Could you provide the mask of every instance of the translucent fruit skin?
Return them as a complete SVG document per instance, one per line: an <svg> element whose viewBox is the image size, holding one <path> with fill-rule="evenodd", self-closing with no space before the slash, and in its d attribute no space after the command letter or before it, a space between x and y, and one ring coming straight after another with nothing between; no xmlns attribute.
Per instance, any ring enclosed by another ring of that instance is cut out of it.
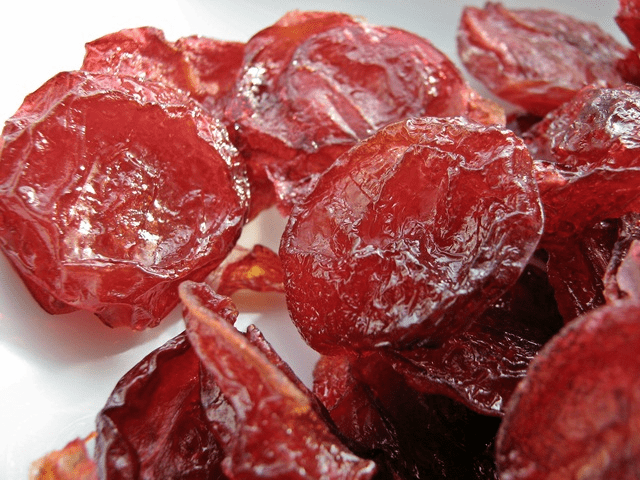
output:
<svg viewBox="0 0 640 480"><path fill-rule="evenodd" d="M542 9L538 10L526 9L510 10L497 3L488 2L483 8L467 7L463 12L458 33L458 53L466 69L496 95L537 115L543 115L568 100L582 87L593 84L603 87L613 87L622 85L625 79L618 66L627 57L629 50L595 24L580 21L562 13Z"/></svg>
<svg viewBox="0 0 640 480"><path fill-rule="evenodd" d="M245 170L224 129L183 93L163 84L121 77L76 71L58 74L30 96L4 127L0 169L0 246L44 309L54 314L78 308L93 311L106 325L140 329L155 325L178 303L177 283L187 278L201 279L225 257L237 240L246 218L248 199Z"/></svg>
<svg viewBox="0 0 640 480"><path fill-rule="evenodd" d="M504 113L501 108L477 95L467 84L454 63L428 41L414 34L395 28L376 26L342 13L293 11L275 24L254 35L247 43L243 71L238 83L237 94L227 109L227 117L236 123L237 143L248 160L250 170L273 182L280 206L285 212L306 193L310 179L328 168L338 155L387 124L412 116L445 116L462 115L490 123L504 123Z"/></svg>
<svg viewBox="0 0 640 480"><path fill-rule="evenodd" d="M515 283L533 252L541 235L542 215L537 187L533 180L529 153L522 141L506 129L482 126L459 118L424 118L407 120L390 125L346 153L321 177L312 193L292 212L283 235L279 251L285 275L285 292L292 319L308 343L322 353L370 349L382 346L406 348L417 343L438 344L471 321Z"/></svg>
<svg viewBox="0 0 640 480"><path fill-rule="evenodd" d="M531 364L526 378L519 385L510 401L496 440L497 463L501 480L537 480L565 478L614 479L631 479L640 476L640 450L637 440L640 436L640 363L636 360L640 340L640 304L626 301L594 310L569 324L547 344Z"/></svg>

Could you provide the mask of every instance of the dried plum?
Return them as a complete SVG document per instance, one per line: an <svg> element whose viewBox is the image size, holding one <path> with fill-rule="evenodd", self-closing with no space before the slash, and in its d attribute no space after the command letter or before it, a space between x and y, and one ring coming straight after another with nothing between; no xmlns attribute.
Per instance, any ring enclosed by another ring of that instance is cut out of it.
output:
<svg viewBox="0 0 640 480"><path fill-rule="evenodd" d="M469 87L454 64L428 41L414 34L395 28L375 26L343 13L293 11L273 25L256 34L247 42L243 73L238 83L238 92L227 111L227 117L235 120L238 136L236 142L247 159L253 176L265 178L274 183L282 210L288 212L291 205L306 193L312 178L326 169L338 155L387 124L412 116L447 116L464 115L489 123L504 123L504 113L500 107L482 98Z"/></svg>
<svg viewBox="0 0 640 480"><path fill-rule="evenodd" d="M406 120L386 127L342 156L320 179L315 189L292 213L282 238L280 256L285 273L285 293L292 318L307 342L322 353L369 349L381 346L408 348L417 343L438 344L469 323L514 284L529 260L541 236L542 216L537 188L532 176L530 156L522 141L506 129L481 126L462 119L423 118Z"/></svg>
<svg viewBox="0 0 640 480"><path fill-rule="evenodd" d="M640 305L631 301L595 309L570 323L542 349L538 356L531 362L527 376L519 385L509 403L496 440L497 462L500 478L520 479L585 478L593 479L636 478L640 475L639 465L640 448L637 440L640 436L640 397L640 365L637 360L637 351L640 344Z"/></svg>
<svg viewBox="0 0 640 480"><path fill-rule="evenodd" d="M187 281L181 284L180 293L185 306L185 319L189 338L203 364L216 381L235 414L235 431L229 433L229 441L223 445L225 457L222 465L225 472L230 478L266 478L289 479L318 478L368 479L374 475L376 468L373 462L359 458L346 448L334 434L324 418L319 415L312 399L258 348L230 324L236 316L227 297L218 296L208 285Z"/></svg>
<svg viewBox="0 0 640 480"><path fill-rule="evenodd" d="M126 77L76 71L58 74L26 99L18 111L4 126L0 168L0 246L43 307L52 314L78 308L94 312L106 325L140 329L156 325L178 302L177 283L187 278L202 279L231 251L246 220L248 203L247 180L236 149L229 143L225 129L184 94L163 84Z"/></svg>
<svg viewBox="0 0 640 480"><path fill-rule="evenodd" d="M174 478L179 479L224 479L221 468L223 454L214 429L208 420L201 399L202 378L199 359L183 333L151 353L121 378L97 419L96 459L100 478L129 480Z"/></svg>
<svg viewBox="0 0 640 480"><path fill-rule="evenodd" d="M466 7L463 12L458 33L458 49L461 60L466 69L496 95L536 115L544 115L568 100L584 86L593 84L602 87L617 87L625 83L625 79L618 70L618 64L625 59L629 51L596 24L580 21L568 15L545 9L507 9L499 3L488 2L483 8Z"/></svg>

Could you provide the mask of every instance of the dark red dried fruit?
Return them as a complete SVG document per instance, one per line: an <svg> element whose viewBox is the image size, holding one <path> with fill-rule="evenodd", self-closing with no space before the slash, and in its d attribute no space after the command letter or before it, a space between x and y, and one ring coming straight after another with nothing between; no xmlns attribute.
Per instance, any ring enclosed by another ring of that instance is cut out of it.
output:
<svg viewBox="0 0 640 480"><path fill-rule="evenodd" d="M440 478L489 480L495 478L495 467L492 458L492 441L498 426L498 420L473 413L460 404L441 396L420 394L409 387L397 373L385 362L359 362L359 367L354 367L346 356L323 357L316 369L314 386L321 399L326 401L331 415L342 432L376 460L381 469L379 479L425 479Z"/></svg>
<svg viewBox="0 0 640 480"><path fill-rule="evenodd" d="M532 362L527 377L520 383L509 404L496 440L497 463L501 478L535 480L562 478L617 479L637 478L640 473L638 469L640 426L639 396L640 388L640 364L637 360L638 345L640 345L640 305L632 302L621 302L613 306L602 307L583 316L566 326L554 339L549 342Z"/></svg>
<svg viewBox="0 0 640 480"><path fill-rule="evenodd" d="M542 242L546 245L556 245L561 248L567 237L580 234L581 231L607 219L618 218L626 213L640 210L640 141L640 88L629 85L616 89L606 89L590 86L581 90L573 99L551 113L523 135L535 161L534 166L545 213L545 230Z"/></svg>
<svg viewBox="0 0 640 480"><path fill-rule="evenodd" d="M619 8L614 19L620 28L625 34L631 43L638 49L640 49L640 1L636 0L619 0Z"/></svg>
<svg viewBox="0 0 640 480"><path fill-rule="evenodd" d="M464 115L490 123L504 123L504 113L500 107L480 97L471 90L454 64L428 41L413 34L394 28L375 26L342 13L294 11L289 13L272 26L258 33L247 42L244 70L238 85L238 93L230 105L226 116L236 120L241 150L248 160L250 171L273 182L282 207L285 211L306 193L311 178L324 171L341 153L387 124L412 116L449 116Z"/></svg>
<svg viewBox="0 0 640 480"><path fill-rule="evenodd" d="M541 233L542 217L537 188L532 177L530 156L522 141L507 129L480 126L461 119L424 118L399 122L383 129L345 154L320 179L315 189L292 213L282 239L280 255L285 273L285 291L292 318L308 343L322 353L368 349L384 346L407 348L416 343L438 344L466 326L515 283L536 247Z"/></svg>
<svg viewBox="0 0 640 480"><path fill-rule="evenodd" d="M489 308L465 330L451 337L439 348L418 348L397 351L382 350L363 358L362 362L384 361L403 377L409 386L421 393L446 395L462 403L472 410L485 415L502 416L506 404L516 386L525 375L529 363L539 350L563 325L562 317L558 313L553 294L543 271L537 266L530 265L519 279L518 283Z"/></svg>
<svg viewBox="0 0 640 480"><path fill-rule="evenodd" d="M613 248L606 271L603 276L604 296L607 303L613 303L619 300L628 299L640 301L640 212L624 216L621 220L622 224L616 243Z"/></svg>
<svg viewBox="0 0 640 480"><path fill-rule="evenodd" d="M626 83L617 66L628 54L628 49L620 44L596 24L580 21L570 16L555 11L524 9L510 10L497 3L487 3L484 8L468 7L464 9L458 34L458 49L461 60L468 71L496 95L537 115L543 115L570 99L576 92L586 85L594 84L604 87L616 87Z"/></svg>
<svg viewBox="0 0 640 480"><path fill-rule="evenodd" d="M133 368L119 381L97 420L96 458L101 478L118 479L195 479L199 478L224 479L220 465L223 455L213 428L207 419L201 400L202 379L200 361L183 333L150 354Z"/></svg>
<svg viewBox="0 0 640 480"><path fill-rule="evenodd" d="M207 277L206 281L219 295L229 296L239 290L248 289L260 292L284 292L284 274L280 260L277 253L267 247L257 244L250 250L240 246L236 246L223 262Z"/></svg>
<svg viewBox="0 0 640 480"><path fill-rule="evenodd" d="M247 212L247 180L236 150L228 141L225 129L182 92L156 82L139 82L133 78L80 72L60 73L27 98L14 117L6 123L0 167L0 246L44 308L54 314L77 308L95 312L107 325L140 329L155 325L178 303L177 284L187 278L202 279L230 252L244 225Z"/></svg>
<svg viewBox="0 0 640 480"><path fill-rule="evenodd" d="M225 457L222 468L230 478L266 478L289 479L318 478L369 479L375 472L375 463L358 457L348 450L332 432L325 419L320 416L312 399L259 349L230 324L237 313L230 312L228 299L218 295L205 284L185 281L180 287L180 294L185 306L185 318L188 336L204 365L212 376L235 413L235 431L229 433L229 439L223 446Z"/></svg>

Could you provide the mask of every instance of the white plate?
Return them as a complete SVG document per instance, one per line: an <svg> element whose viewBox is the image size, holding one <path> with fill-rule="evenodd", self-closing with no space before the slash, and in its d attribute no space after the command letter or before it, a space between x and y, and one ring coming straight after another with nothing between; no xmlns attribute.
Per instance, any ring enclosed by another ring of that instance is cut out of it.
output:
<svg viewBox="0 0 640 480"><path fill-rule="evenodd" d="M0 255L0 414L0 479L27 479L30 462L51 450L60 448L75 437L84 437L93 430L95 417L119 378L147 353L184 329L178 309L157 328L142 333L104 327L94 316L82 312L54 317L43 312L32 299L5 259ZM162 28L170 40L193 34L244 41L291 9L339 10L366 17L371 23L401 27L426 37L456 62L455 35L461 9L467 4L482 5L483 1L459 0L343 0L339 1L245 0L223 1L213 0L176 0L87 2L83 0L5 2L0 20L1 69L0 82L0 119L7 119L16 111L25 96L59 71L77 69L82 62L85 42L119 29L147 25ZM237 298L243 326L254 321L307 384L311 379L311 369L317 356L301 341L289 320L282 297L277 295L244 295ZM573 0L504 1L508 7L545 7L570 13L581 19L596 22L620 40L626 41L612 19L618 5L615 0L580 2ZM285 220L272 210L262 215L246 229L241 242L248 247L257 241L276 249Z"/></svg>

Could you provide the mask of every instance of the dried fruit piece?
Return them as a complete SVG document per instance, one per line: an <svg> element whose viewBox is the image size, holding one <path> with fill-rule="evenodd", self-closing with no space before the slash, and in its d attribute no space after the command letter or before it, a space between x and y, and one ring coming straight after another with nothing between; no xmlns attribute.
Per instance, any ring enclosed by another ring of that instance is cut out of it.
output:
<svg viewBox="0 0 640 480"><path fill-rule="evenodd" d="M495 478L495 467L492 458L492 443L498 424L498 420L473 413L460 404L442 396L420 394L408 386L401 377L384 361L372 362L360 361L358 367L352 366L346 356L323 357L316 369L314 385L322 400L327 401L330 414L344 435L349 436L380 465L382 479L423 479L440 478L489 480Z"/></svg>
<svg viewBox="0 0 640 480"><path fill-rule="evenodd" d="M181 284L180 294L185 306L185 319L189 338L202 361L219 386L222 393L231 405L236 419L236 430L224 445L225 459L222 464L225 472L230 478L275 478L279 479L328 478L363 479L371 478L375 472L375 464L354 455L333 434L323 418L319 416L311 399L258 349L230 324L237 314L229 310L230 304L228 298L219 296L206 285L188 281Z"/></svg>
<svg viewBox="0 0 640 480"><path fill-rule="evenodd" d="M631 43L638 49L640 49L640 1L636 0L619 0L619 8L614 19L620 28L625 34Z"/></svg>
<svg viewBox="0 0 640 480"><path fill-rule="evenodd" d="M229 296L241 289L248 289L260 292L284 292L283 280L284 274L280 260L276 252L258 243L251 250L237 245L223 262L207 277L206 281L219 295Z"/></svg>
<svg viewBox="0 0 640 480"><path fill-rule="evenodd" d="M31 466L29 474L29 480L98 480L98 475L95 462L91 459L87 449L87 442L94 436L92 435L86 439L77 439L70 442L61 450L52 452L34 462Z"/></svg>
<svg viewBox="0 0 640 480"><path fill-rule="evenodd" d="M132 76L142 80L150 80L164 83L187 92L207 109L220 117L224 109L224 104L232 91L243 61L244 43L225 41L205 37L193 36L181 38L174 42L167 41L162 30L151 27L124 29L104 36L85 44L86 51L81 70L97 73L109 73L121 76Z"/></svg>
<svg viewBox="0 0 640 480"><path fill-rule="evenodd" d="M541 267L530 264L517 283L465 330L450 337L440 348L418 348L397 351L381 350L363 358L361 362L384 361L403 377L409 386L421 393L446 395L462 403L468 408L485 415L502 416L506 404L516 386L525 375L529 363L539 350L564 324L557 310L552 290Z"/></svg>
<svg viewBox="0 0 640 480"><path fill-rule="evenodd" d="M98 464L101 478L136 479L195 478L224 478L220 465L223 455L214 430L207 419L201 400L202 379L200 361L183 333L151 353L121 378L97 419L96 460ZM213 390L209 384L207 391Z"/></svg>
<svg viewBox="0 0 640 480"><path fill-rule="evenodd" d="M603 276L604 294L607 303L613 303L619 300L626 299L640 300L640 212L624 216L621 220L622 224L616 243L614 246L606 272Z"/></svg>
<svg viewBox="0 0 640 480"><path fill-rule="evenodd" d="M458 49L461 60L466 69L496 95L537 115L544 115L568 100L584 86L594 84L603 87L616 87L626 83L617 66L628 54L628 49L620 44L596 24L584 22L562 13L541 9L508 9L497 3L488 2L483 8L467 7L463 10L458 35Z"/></svg>
<svg viewBox="0 0 640 480"><path fill-rule="evenodd" d="M516 282L536 247L541 234L542 220L537 187L532 177L530 156L522 141L506 129L482 126L459 119L424 118L407 120L386 127L342 156L320 179L315 189L292 213L282 238L280 256L285 272L285 291L292 318L308 343L322 353L369 349L385 346L403 349L417 343L439 344L467 325Z"/></svg>
<svg viewBox="0 0 640 480"><path fill-rule="evenodd" d="M338 155L387 124L412 116L449 116L464 115L491 123L504 123L504 113L500 107L482 98L471 90L454 64L428 41L413 34L394 28L376 26L342 13L293 11L287 14L276 23L253 36L247 43L244 67L238 86L238 94L230 104L226 116L236 120L239 147L247 158L253 175L273 182L283 210L287 211L296 200L305 195L312 179L326 169Z"/></svg>
<svg viewBox="0 0 640 480"><path fill-rule="evenodd" d="M76 308L92 311L106 324L140 329L156 325L178 302L176 284L186 278L202 279L231 251L244 225L247 212L247 184L244 168L223 127L180 91L156 82L138 82L135 78L67 71L56 76L27 98L19 110L5 125L0 167L0 246L45 309L54 314Z"/></svg>
<svg viewBox="0 0 640 480"><path fill-rule="evenodd" d="M531 363L527 376L519 385L508 406L496 440L497 463L501 478L524 479L587 478L591 479L634 478L638 476L640 425L640 381L640 364L637 360L637 351L640 344L640 305L632 302L621 302L615 305L594 310L569 324L552 340L548 343Z"/></svg>
<svg viewBox="0 0 640 480"><path fill-rule="evenodd" d="M551 113L523 135L535 161L534 165L545 213L545 232L542 240L545 245L562 245L569 236L575 235L603 220L619 217L631 211L640 211L637 207L640 200L640 141L640 88L628 85L615 89L608 89L591 86L583 88L573 99Z"/></svg>

